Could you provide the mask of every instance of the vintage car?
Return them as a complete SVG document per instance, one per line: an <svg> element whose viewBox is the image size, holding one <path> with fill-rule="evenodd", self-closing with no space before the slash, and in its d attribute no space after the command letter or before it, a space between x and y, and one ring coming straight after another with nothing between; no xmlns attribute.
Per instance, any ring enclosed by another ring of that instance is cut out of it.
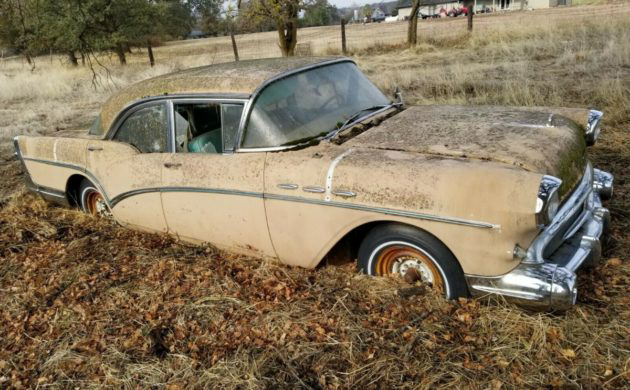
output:
<svg viewBox="0 0 630 390"><path fill-rule="evenodd" d="M56 200L95 215L111 216L122 225L172 235L189 242L210 243L222 249L312 269L328 258L357 260L357 269L370 275L398 274L410 281L427 283L450 298L496 294L531 308L562 310L571 307L576 301L576 269L601 257L600 238L606 230L610 214L601 202L612 195L612 175L592 167L586 156L586 146L594 144L600 131L601 112L583 109L480 106L405 106L399 94L390 99L367 79L350 58L298 58L243 61L195 68L145 80L120 91L107 100L91 128L83 134L52 137L17 136L14 141L17 155L23 162L29 187L47 199Z"/></svg>

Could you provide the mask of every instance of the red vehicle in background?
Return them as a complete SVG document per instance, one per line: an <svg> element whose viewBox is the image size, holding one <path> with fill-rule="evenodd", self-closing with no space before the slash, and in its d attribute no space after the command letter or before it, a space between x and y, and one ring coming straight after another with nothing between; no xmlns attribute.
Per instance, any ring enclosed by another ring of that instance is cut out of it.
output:
<svg viewBox="0 0 630 390"><path fill-rule="evenodd" d="M447 16L454 17L456 17L462 15L467 16L469 11L467 6L462 6L458 8L454 8L450 9L447 13Z"/></svg>

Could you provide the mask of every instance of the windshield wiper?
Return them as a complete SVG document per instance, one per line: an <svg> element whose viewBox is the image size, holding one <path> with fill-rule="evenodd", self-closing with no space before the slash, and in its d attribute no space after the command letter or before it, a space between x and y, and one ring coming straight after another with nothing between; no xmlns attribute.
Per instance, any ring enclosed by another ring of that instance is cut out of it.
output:
<svg viewBox="0 0 630 390"><path fill-rule="evenodd" d="M362 114L368 111L372 111L381 110L390 107L397 107L399 103L392 103L384 105L377 105L359 110L359 111L354 114L347 120L342 124L328 133L323 139L330 139L336 138L337 134L344 130L357 121L363 118Z"/></svg>

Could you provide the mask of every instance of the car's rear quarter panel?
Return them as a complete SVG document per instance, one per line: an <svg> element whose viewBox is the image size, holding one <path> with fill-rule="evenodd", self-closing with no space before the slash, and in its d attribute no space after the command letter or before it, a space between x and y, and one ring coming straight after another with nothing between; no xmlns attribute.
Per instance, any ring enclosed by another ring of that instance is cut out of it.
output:
<svg viewBox="0 0 630 390"><path fill-rule="evenodd" d="M23 160L26 168L34 184L40 186L59 191L65 191L68 180L73 174L81 173L86 165L86 152L88 139L55 137L29 137L23 136L18 138L18 142Z"/></svg>

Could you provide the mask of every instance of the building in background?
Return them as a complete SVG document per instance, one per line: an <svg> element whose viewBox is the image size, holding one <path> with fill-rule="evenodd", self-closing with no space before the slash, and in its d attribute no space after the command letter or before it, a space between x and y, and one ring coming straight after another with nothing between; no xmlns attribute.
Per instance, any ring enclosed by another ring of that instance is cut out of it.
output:
<svg viewBox="0 0 630 390"><path fill-rule="evenodd" d="M474 12L488 12L506 10L537 9L548 8L560 6L572 6L572 0L475 0L473 6ZM449 10L459 8L463 6L463 1L449 0L422 0L419 12L422 15L432 16L440 14L440 10L444 9L447 14ZM398 7L398 20L406 20L410 17L412 6L410 0Z"/></svg>

